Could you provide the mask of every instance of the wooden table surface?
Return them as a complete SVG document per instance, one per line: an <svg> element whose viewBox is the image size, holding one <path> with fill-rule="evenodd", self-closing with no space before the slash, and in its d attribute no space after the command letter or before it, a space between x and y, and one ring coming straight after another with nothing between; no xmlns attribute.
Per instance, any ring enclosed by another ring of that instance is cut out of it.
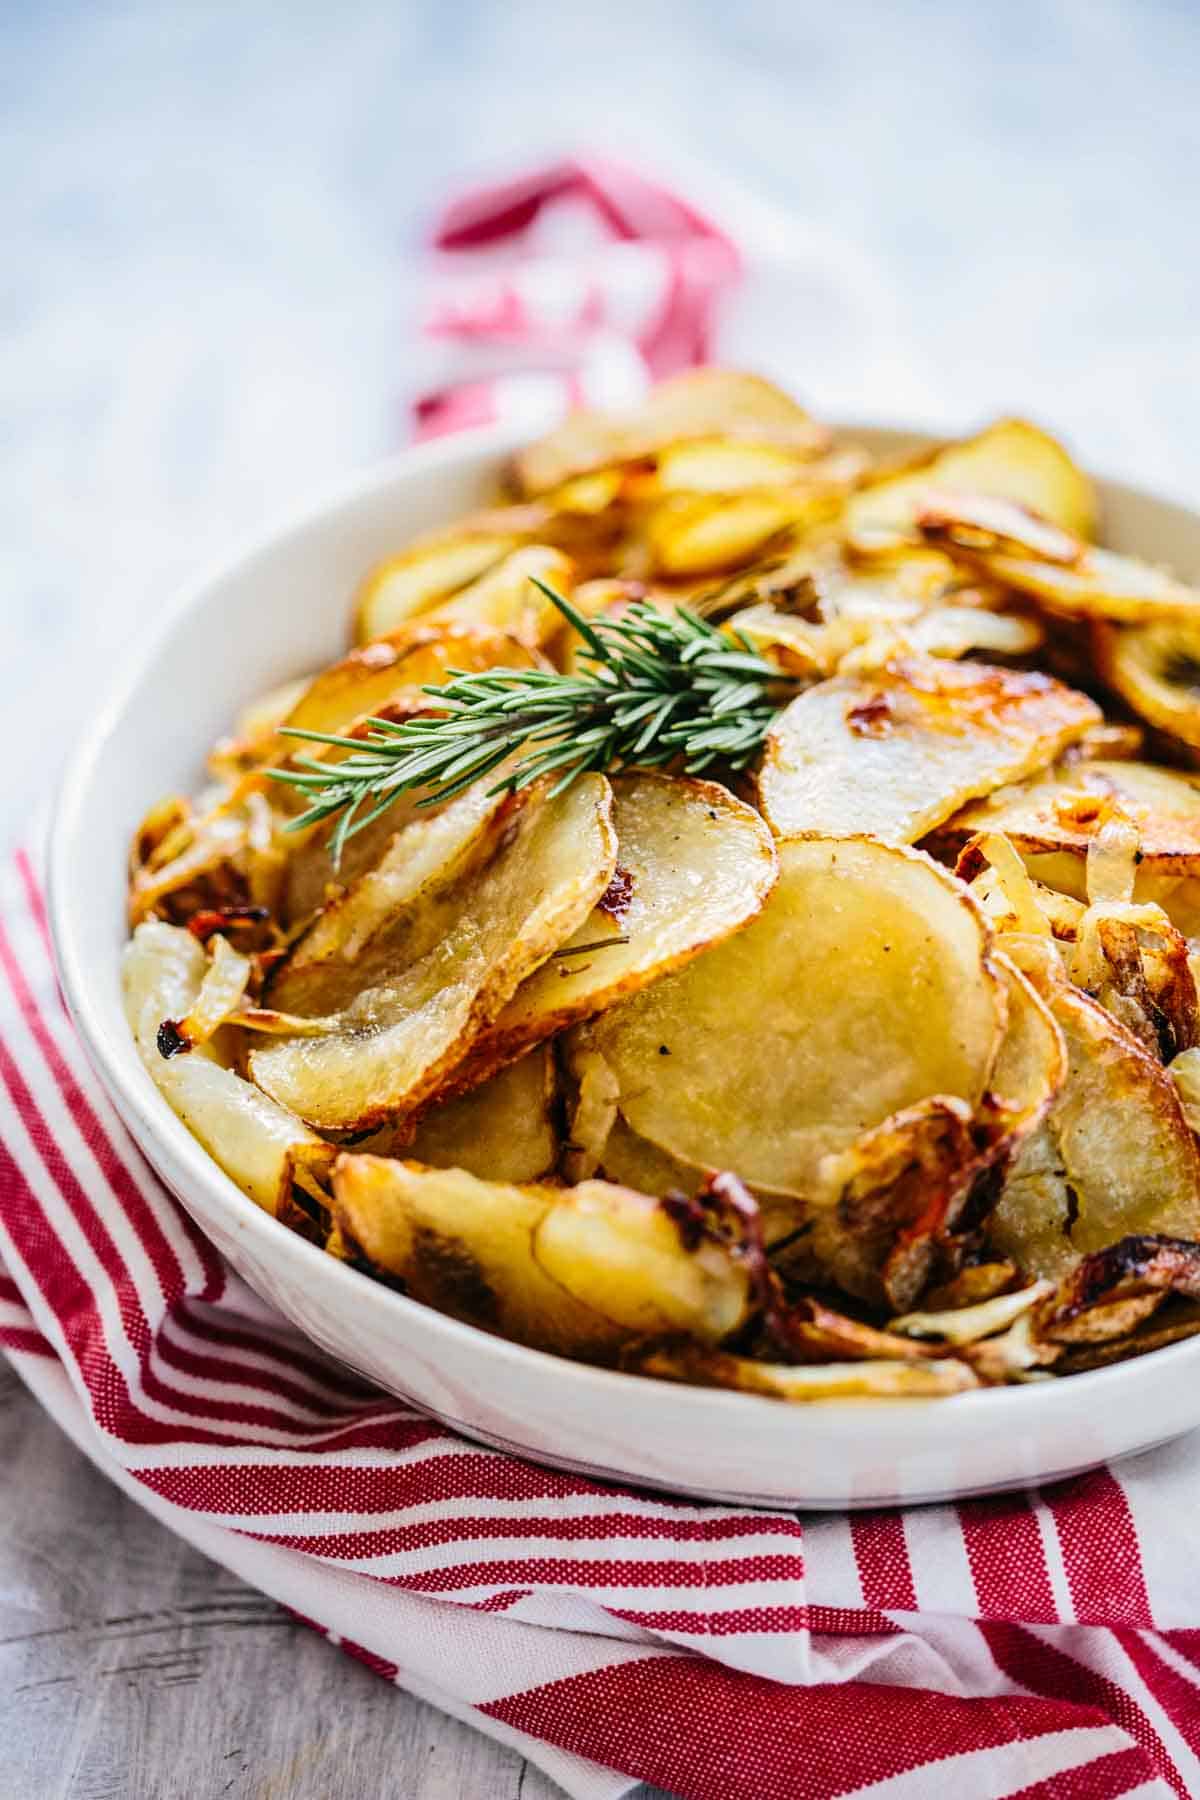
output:
<svg viewBox="0 0 1200 1800"><path fill-rule="evenodd" d="M174 585L268 515L396 443L402 393L430 375L412 356L418 218L453 181L581 145L607 146L653 166L680 152L717 166L800 221L792 268L757 281L735 354L791 380L820 410L955 423L1022 408L1068 433L1096 466L1185 493L1200 489L1197 359L1200 241L1192 227L1200 146L1200 13L1170 0L1012 0L1003 9L969 1L645 0L624 12L603 0L349 0L337 6L277 0L47 0L0 7L0 242L5 243L0 374L0 641L10 679L0 714L0 836L24 831L104 673ZM0 1799L297 1800L550 1800L552 1785L520 1759L380 1682L164 1531L94 1473L10 1376L0 1376Z"/></svg>

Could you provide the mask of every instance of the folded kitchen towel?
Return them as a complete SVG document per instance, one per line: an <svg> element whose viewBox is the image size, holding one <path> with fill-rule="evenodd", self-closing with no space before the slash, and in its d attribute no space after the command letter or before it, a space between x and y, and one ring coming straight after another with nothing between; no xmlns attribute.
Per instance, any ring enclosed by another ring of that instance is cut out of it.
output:
<svg viewBox="0 0 1200 1800"><path fill-rule="evenodd" d="M922 1800L926 1796L1186 1796L1200 1793L1200 1570L1194 1552L1200 1449L1195 1437L1042 1491L922 1509L813 1517L670 1500L543 1468L464 1441L324 1358L224 1265L132 1144L89 1065L57 993L37 864L21 853L2 877L0 934L0 1343L31 1389L86 1454L150 1513L394 1682L521 1751L579 1800L612 1800L645 1779L689 1800ZM591 221L598 286L545 320L545 345L527 343L522 376L538 376L550 410L578 394L613 396L704 354L742 264L730 241L695 209L629 174L573 163L463 201L443 220L439 242L512 259L564 204ZM487 307L441 313L444 331L521 348L527 311L499 258ZM427 430L508 406L499 357L488 374L447 381L419 410ZM657 303L608 293L604 234L616 245L649 246L660 263ZM627 339L621 379L617 354L591 327Z"/></svg>

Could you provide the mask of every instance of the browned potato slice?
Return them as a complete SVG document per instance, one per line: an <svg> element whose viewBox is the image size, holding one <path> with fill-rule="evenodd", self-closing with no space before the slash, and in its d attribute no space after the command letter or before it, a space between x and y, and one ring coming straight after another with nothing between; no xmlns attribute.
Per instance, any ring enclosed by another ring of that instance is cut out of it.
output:
<svg viewBox="0 0 1200 1800"><path fill-rule="evenodd" d="M166 1058L158 1050L158 1034L163 1021L187 1016L195 1005L208 969L204 950L189 932L154 920L140 925L125 950L122 972L125 1008L142 1060L163 1096L222 1169L259 1206L277 1217L287 1212L293 1176L299 1167L321 1173L332 1162L334 1151L291 1114L219 1061L212 1042Z"/></svg>
<svg viewBox="0 0 1200 1800"><path fill-rule="evenodd" d="M376 567L365 580L355 600L355 641L364 644L388 635L479 578L523 543L526 533L518 529L503 530L490 521L475 531L468 524L419 542Z"/></svg>
<svg viewBox="0 0 1200 1800"><path fill-rule="evenodd" d="M857 1360L852 1362L798 1366L762 1362L723 1351L690 1346L672 1346L650 1351L632 1365L639 1373L691 1384L731 1389L794 1403L833 1400L925 1398L955 1394L980 1386L966 1362L952 1359Z"/></svg>
<svg viewBox="0 0 1200 1800"><path fill-rule="evenodd" d="M810 476L787 487L750 489L733 495L705 494L668 497L653 507L643 527L651 573L674 578L696 577L728 569L748 560L782 532L802 532L835 517L858 468L857 462L838 457L812 466Z"/></svg>
<svg viewBox="0 0 1200 1800"><path fill-rule="evenodd" d="M526 668L535 660L528 647L485 621L464 620L417 624L397 630L388 638L365 644L318 674L285 719L284 726L337 734L390 706L406 705L414 709L430 705L423 687L444 682L452 667L469 673L497 666ZM295 750L295 744L289 741L285 748Z"/></svg>
<svg viewBox="0 0 1200 1800"><path fill-rule="evenodd" d="M577 476L615 464L639 461L686 441L716 437L785 448L812 455L827 448L830 434L782 391L756 376L714 368L692 370L657 385L639 407L620 413L582 412L572 415L546 437L517 454L514 467L519 484L527 495L539 494Z"/></svg>
<svg viewBox="0 0 1200 1800"><path fill-rule="evenodd" d="M519 1183L539 1180L553 1173L559 1150L559 1135L555 1123L557 1080L553 1054L549 1046L539 1046L468 1093L429 1109L402 1140L404 1155L413 1161L439 1168L459 1168L488 1180Z"/></svg>
<svg viewBox="0 0 1200 1800"><path fill-rule="evenodd" d="M1029 508L1076 536L1089 539L1096 534L1096 502L1092 483L1055 439L1025 420L1001 421L972 438L951 444L894 473L884 474L849 499L843 523L850 541L912 533L919 507L930 493L942 489L1009 499Z"/></svg>
<svg viewBox="0 0 1200 1800"><path fill-rule="evenodd" d="M1200 594L1151 564L1089 545L1072 567L999 553L975 556L971 560L987 578L1035 599L1040 605L1063 617L1134 622L1185 615L1200 619Z"/></svg>
<svg viewBox="0 0 1200 1800"><path fill-rule="evenodd" d="M1193 748L1200 748L1200 615L1195 619L1156 620L1127 628L1102 624L1096 627L1093 640L1096 665L1104 679L1143 720Z"/></svg>
<svg viewBox="0 0 1200 1800"><path fill-rule="evenodd" d="M564 631L564 620L560 612L533 582L534 575L569 596L575 579L571 560L559 550L537 544L515 550L477 580L422 616L429 623L451 622L506 632L524 646L543 647Z"/></svg>
<svg viewBox="0 0 1200 1800"><path fill-rule="evenodd" d="M706 1240L689 1249L671 1212L649 1196L597 1181L567 1189L486 1182L462 1170L430 1170L386 1159L343 1154L334 1169L334 1215L342 1233L378 1270L402 1279L411 1296L467 1322L537 1348L597 1360L612 1360L632 1338L680 1331L703 1342L719 1342L745 1321L749 1311L749 1279L745 1269L725 1246Z"/></svg>
<svg viewBox="0 0 1200 1800"><path fill-rule="evenodd" d="M369 981L340 1014L341 1030L321 1037L281 1038L251 1052L249 1066L253 1079L268 1093L319 1128L360 1131L431 1099L520 984L581 922L612 877L616 850L608 782L589 774L555 799L533 790L510 824L506 817L493 842L490 860L445 889L437 887L427 906L417 907L397 939L377 933L370 947Z"/></svg>
<svg viewBox="0 0 1200 1800"><path fill-rule="evenodd" d="M1040 1122L1063 1087L1068 1067L1066 1043L1063 1032L1047 1004L1008 956L997 951L994 958L1005 984L1007 1007L1005 1027L989 1081L987 1108L1012 1144L1014 1133L1024 1137Z"/></svg>
<svg viewBox="0 0 1200 1800"><path fill-rule="evenodd" d="M478 1045L479 1067L496 1066L538 1041L644 987L736 931L759 910L777 875L774 846L759 816L717 783L635 770L612 778L618 865L611 887L569 940L516 993Z"/></svg>
<svg viewBox="0 0 1200 1800"><path fill-rule="evenodd" d="M615 1116L608 1119L591 1168L605 1179L661 1197L675 1192L695 1196L712 1176L713 1169L687 1163L640 1136L614 1107ZM777 1192L760 1184L747 1189L758 1202L764 1241L773 1245L796 1229L805 1211L794 1195ZM578 1111L571 1120L572 1141L580 1135ZM598 1058L603 1070L609 1066Z"/></svg>
<svg viewBox="0 0 1200 1800"><path fill-rule="evenodd" d="M427 625L423 622L399 631L383 643L366 646L320 674L287 724L347 735L366 731L366 719L384 709L402 716L431 704L422 687L444 683L453 667L472 672L494 667L525 668L538 663L537 653L504 632L460 622ZM291 926L307 920L328 898L331 890L341 888L377 864L399 829L432 810L421 806L425 794L415 791L397 795L389 809L346 842L336 871L329 853L330 824L322 823L284 841L289 851L283 883L283 920ZM297 740L280 740L281 752L311 754L334 764L346 752Z"/></svg>
<svg viewBox="0 0 1200 1800"><path fill-rule="evenodd" d="M989 934L982 915L964 888L923 854L866 840L826 838L781 843L779 880L758 917L720 946L599 1017L590 1028L595 1044L618 1076L621 1110L636 1132L690 1164L736 1171L748 1183L807 1197L820 1193L820 1162L899 1110L935 1095L955 1096L973 1108L981 1099L1004 1020L1001 986L989 958Z"/></svg>
<svg viewBox="0 0 1200 1800"><path fill-rule="evenodd" d="M1134 901L1158 903L1186 937L1200 932L1200 776L1141 762L1100 760L1066 761L1018 786L1008 787L959 811L935 836L938 855L965 854L960 873L969 881L977 870L964 847L978 833L1001 833L1016 847L1034 879L1077 901L1087 901L1087 854L1102 824L1115 807L1138 827L1139 851L1133 895Z"/></svg>
<svg viewBox="0 0 1200 1800"><path fill-rule="evenodd" d="M745 442L734 438L715 437L675 443L658 454L653 474L646 478L646 491L657 495L705 493L726 496L756 489L782 489L806 478L812 459L802 451L793 453L766 443Z"/></svg>
<svg viewBox="0 0 1200 1800"><path fill-rule="evenodd" d="M328 903L269 982L268 997L272 1007L311 1014L326 1013L348 1004L362 987L370 983L396 944L418 929L431 938L446 922L438 908L458 906L457 887L495 851L508 820L521 805L507 794L491 792L491 781L478 782L435 813L420 814L398 830L377 866L365 872Z"/></svg>
<svg viewBox="0 0 1200 1800"><path fill-rule="evenodd" d="M278 685L255 699L239 713L232 734L217 741L207 760L208 770L216 781L232 783L249 770L275 757L279 749L278 729L309 687L311 677L303 676Z"/></svg>
<svg viewBox="0 0 1200 1800"><path fill-rule="evenodd" d="M986 1231L993 1247L1037 1275L1060 1280L1086 1255L1131 1232L1165 1232L1186 1237L1200 1236L1200 1158L1169 1076L1101 1006L1067 982L1044 956L1027 954L1028 939L1008 938L1005 947L1022 965L1063 1032L1068 1054L1068 1076L1045 1121L1020 1147Z"/></svg>
<svg viewBox="0 0 1200 1800"><path fill-rule="evenodd" d="M918 509L917 522L924 540L961 558L990 579L1032 597L1061 616L1136 622L1160 616L1196 615L1200 609L1200 593L1183 585L1166 571L1139 559L1091 546L1013 502L980 496L937 493L926 497Z"/></svg>
<svg viewBox="0 0 1200 1800"><path fill-rule="evenodd" d="M865 832L895 843L911 842L931 831L970 799L1052 761L1101 717L1090 699L1043 674L924 656L904 656L871 675L840 675L807 690L786 708L768 736L758 780L759 807L779 837L808 832Z"/></svg>

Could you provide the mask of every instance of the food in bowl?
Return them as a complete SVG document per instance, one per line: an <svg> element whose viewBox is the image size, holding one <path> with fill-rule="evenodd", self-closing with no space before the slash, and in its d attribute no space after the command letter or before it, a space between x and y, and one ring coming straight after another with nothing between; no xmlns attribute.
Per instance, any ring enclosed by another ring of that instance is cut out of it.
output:
<svg viewBox="0 0 1200 1800"><path fill-rule="evenodd" d="M764 382L720 370L667 382L629 417L578 416L518 456L494 508L424 537L364 576L347 655L255 701L212 752L207 793L164 800L139 827L131 852L125 1003L141 1055L164 1096L248 1198L343 1261L471 1324L561 1355L790 1399L937 1394L1057 1376L1151 1349L1200 1328L1200 1024L1193 943L1200 935L1198 595L1172 574L1100 548L1093 485L1051 436L1015 420L902 464L874 464Z"/></svg>

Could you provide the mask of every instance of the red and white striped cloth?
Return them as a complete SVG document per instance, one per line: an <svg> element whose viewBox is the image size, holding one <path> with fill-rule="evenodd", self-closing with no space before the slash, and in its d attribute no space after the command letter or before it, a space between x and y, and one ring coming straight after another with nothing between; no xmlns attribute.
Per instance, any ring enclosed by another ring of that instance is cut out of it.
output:
<svg viewBox="0 0 1200 1800"><path fill-rule="evenodd" d="M579 1800L613 1800L643 1779L691 1800L919 1800L948 1791L970 1800L1200 1795L1200 1563L1194 1553L1200 1449L1192 1439L1040 1492L910 1511L816 1518L666 1500L537 1467L463 1441L328 1362L233 1276L142 1160L93 1075L57 994L37 871L19 854L0 887L0 1343L29 1386L82 1450L136 1501L206 1553L295 1611L382 1676L522 1751Z"/></svg>

